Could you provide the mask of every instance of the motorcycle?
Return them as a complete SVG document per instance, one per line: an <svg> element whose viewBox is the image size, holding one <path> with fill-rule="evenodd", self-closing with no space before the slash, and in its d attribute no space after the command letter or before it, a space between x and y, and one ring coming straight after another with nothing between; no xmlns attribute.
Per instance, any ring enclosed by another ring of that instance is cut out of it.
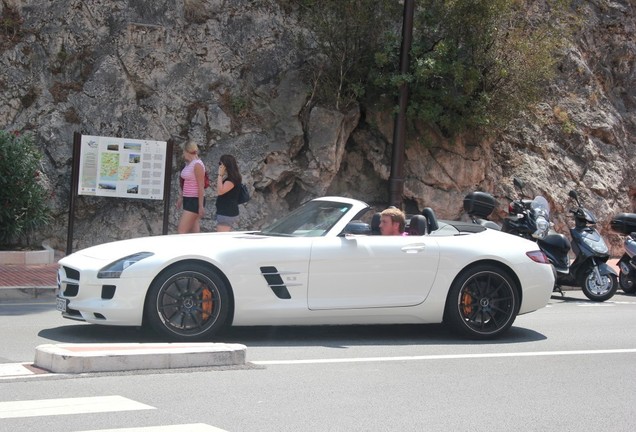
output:
<svg viewBox="0 0 636 432"><path fill-rule="evenodd" d="M630 294L636 292L636 213L621 213L614 217L610 223L611 228L616 232L625 236L624 246L625 252L618 262L619 270L619 284L621 288L625 293Z"/></svg>
<svg viewBox="0 0 636 432"><path fill-rule="evenodd" d="M503 220L502 231L511 234L520 236L529 240L536 241L540 239L544 239L549 233L550 225L549 218L550 210L548 202L543 196L539 195L532 199L527 198L523 190L524 182L515 177L513 180L515 187L519 192L519 196L515 199L510 199L508 214Z"/></svg>
<svg viewBox="0 0 636 432"><path fill-rule="evenodd" d="M504 227L488 219L497 204L494 196L486 192L474 191L465 196L463 203L464 210L473 223L489 228L512 233L531 240L546 236L549 225L549 206L546 199L538 195L534 200L525 199L523 195L523 182L514 177L514 184L521 192L520 198L511 200L509 207L509 215L504 221Z"/></svg>
<svg viewBox="0 0 636 432"><path fill-rule="evenodd" d="M600 302L610 299L618 288L618 276L615 270L607 264L609 257L609 250L599 232L594 227L597 221L594 215L581 204L576 191L569 191L569 197L576 201L577 207L570 210L574 218L575 226L570 228L571 242L564 235L554 231L549 220L549 206L545 198L538 196L532 201L523 197L523 182L515 178L514 183L520 191L520 197L512 201L509 207L509 215L504 219L502 231L536 241L539 247L546 255L556 271L555 291L563 294L562 286L580 286L585 296L590 300ZM574 253L575 259L570 263L570 250Z"/></svg>

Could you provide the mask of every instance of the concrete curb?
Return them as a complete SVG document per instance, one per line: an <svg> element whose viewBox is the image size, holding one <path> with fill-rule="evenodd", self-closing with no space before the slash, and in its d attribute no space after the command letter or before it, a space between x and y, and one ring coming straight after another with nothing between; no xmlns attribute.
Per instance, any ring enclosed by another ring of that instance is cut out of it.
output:
<svg viewBox="0 0 636 432"><path fill-rule="evenodd" d="M0 287L0 302L25 301L33 301L31 300L45 301L44 300L53 302L55 298L56 287L30 287L27 286L23 287Z"/></svg>
<svg viewBox="0 0 636 432"><path fill-rule="evenodd" d="M42 250L18 251L0 251L0 264L4 265L8 264L25 265L38 265L55 263L55 251L47 245L42 244Z"/></svg>
<svg viewBox="0 0 636 432"><path fill-rule="evenodd" d="M246 346L239 344L211 343L120 343L118 344L47 344L36 347L34 366L55 373L71 374L75 373L100 372L115 372L141 370L246 365Z"/></svg>

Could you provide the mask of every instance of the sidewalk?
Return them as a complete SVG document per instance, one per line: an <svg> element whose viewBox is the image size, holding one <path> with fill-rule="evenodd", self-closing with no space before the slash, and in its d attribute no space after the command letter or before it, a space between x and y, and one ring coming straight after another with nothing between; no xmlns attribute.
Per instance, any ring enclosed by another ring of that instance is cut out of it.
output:
<svg viewBox="0 0 636 432"><path fill-rule="evenodd" d="M30 265L14 264L4 264L0 265L0 301L30 300L35 299L49 299L53 300L57 283L57 275L58 263L51 264Z"/></svg>

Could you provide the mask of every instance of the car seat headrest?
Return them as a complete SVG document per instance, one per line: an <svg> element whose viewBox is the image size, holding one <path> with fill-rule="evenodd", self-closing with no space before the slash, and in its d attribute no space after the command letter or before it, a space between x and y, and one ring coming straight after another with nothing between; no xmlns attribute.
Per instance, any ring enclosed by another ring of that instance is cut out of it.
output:
<svg viewBox="0 0 636 432"><path fill-rule="evenodd" d="M426 217L422 215L414 215L410 220L408 231L408 234L411 235L419 236L428 234L428 222Z"/></svg>

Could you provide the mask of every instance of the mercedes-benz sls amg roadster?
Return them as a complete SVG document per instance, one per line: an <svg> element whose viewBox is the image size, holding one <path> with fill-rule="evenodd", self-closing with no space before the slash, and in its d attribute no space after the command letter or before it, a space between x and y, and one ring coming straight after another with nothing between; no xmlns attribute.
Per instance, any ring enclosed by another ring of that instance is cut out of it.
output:
<svg viewBox="0 0 636 432"><path fill-rule="evenodd" d="M57 308L64 317L96 324L116 326L149 326L164 337L177 341L210 340L226 326L388 324L445 323L461 335L477 339L495 338L509 329L517 316L545 307L555 285L553 270L546 257L533 242L467 222L438 220L430 208L408 220L408 235L379 236L376 227L379 214L363 201L340 197L321 197L307 202L262 230L252 231L157 236L119 241L86 248L61 259L58 275Z"/></svg>

